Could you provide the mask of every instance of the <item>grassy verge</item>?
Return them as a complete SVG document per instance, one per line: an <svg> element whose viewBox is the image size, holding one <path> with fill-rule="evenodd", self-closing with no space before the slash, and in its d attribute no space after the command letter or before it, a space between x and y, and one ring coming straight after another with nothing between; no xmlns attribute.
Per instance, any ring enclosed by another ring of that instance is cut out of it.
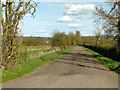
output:
<svg viewBox="0 0 120 90"><path fill-rule="evenodd" d="M56 58L60 57L60 56L65 54L73 49L73 47L70 47L70 48L62 50L52 53L48 54L38 58L29 60L28 62L21 63L17 64L15 68L8 70L2 70L2 82L8 81L9 80L14 79L21 76L31 72L36 68L41 66L45 64L49 61Z"/></svg>
<svg viewBox="0 0 120 90"><path fill-rule="evenodd" d="M120 62L118 62L109 58L105 57L102 55L89 49L85 47L82 47L93 55L93 57L94 57L103 65L107 68L111 68L109 69L114 70L118 72L119 74L120 70Z"/></svg>

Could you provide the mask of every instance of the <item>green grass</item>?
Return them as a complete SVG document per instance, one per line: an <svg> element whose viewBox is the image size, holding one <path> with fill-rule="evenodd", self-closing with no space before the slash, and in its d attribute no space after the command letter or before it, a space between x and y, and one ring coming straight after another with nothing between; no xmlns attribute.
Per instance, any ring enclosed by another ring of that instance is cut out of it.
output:
<svg viewBox="0 0 120 90"><path fill-rule="evenodd" d="M48 52L48 50L49 50L53 47L47 46L21 46L20 49L21 49L19 58L19 62L24 62L25 60L25 49L26 47L28 51L27 52L28 58L29 58L31 54L36 54L42 51L43 52ZM31 49L32 49L32 50L31 51Z"/></svg>
<svg viewBox="0 0 120 90"><path fill-rule="evenodd" d="M8 81L9 80L14 79L21 76L31 72L38 67L39 67L45 64L49 61L54 59L60 57L60 56L65 54L73 49L73 47L70 47L70 48L62 50L52 53L48 54L38 58L32 59L27 62L17 64L16 67L12 68L14 69L6 70L2 70L2 82Z"/></svg>
<svg viewBox="0 0 120 90"><path fill-rule="evenodd" d="M114 70L117 68L117 70L115 71L119 72L120 70L120 68L118 68L116 67L120 66L120 62L118 62L109 58L105 57L102 55L89 49L85 47L82 47L93 55L93 57L94 57L103 65L107 68L111 68L109 69Z"/></svg>

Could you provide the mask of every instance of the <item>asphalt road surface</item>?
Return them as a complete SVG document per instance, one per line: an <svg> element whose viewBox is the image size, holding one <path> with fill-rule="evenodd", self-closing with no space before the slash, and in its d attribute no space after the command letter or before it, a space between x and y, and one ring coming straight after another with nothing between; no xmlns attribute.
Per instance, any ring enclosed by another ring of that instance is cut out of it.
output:
<svg viewBox="0 0 120 90"><path fill-rule="evenodd" d="M55 60L53 60L43 66L39 68L38 68L31 73L25 75L16 79L11 80L4 83L3 84L3 88L118 88L118 75L115 73L104 67L94 58L86 51L79 46L77 46L70 52L62 56Z"/></svg>

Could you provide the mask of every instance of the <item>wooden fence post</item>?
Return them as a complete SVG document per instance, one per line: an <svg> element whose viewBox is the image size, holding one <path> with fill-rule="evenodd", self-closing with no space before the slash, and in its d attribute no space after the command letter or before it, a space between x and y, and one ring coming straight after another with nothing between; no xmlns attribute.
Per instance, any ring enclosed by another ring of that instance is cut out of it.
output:
<svg viewBox="0 0 120 90"><path fill-rule="evenodd" d="M26 47L25 49L25 62L29 61L28 60L27 49Z"/></svg>

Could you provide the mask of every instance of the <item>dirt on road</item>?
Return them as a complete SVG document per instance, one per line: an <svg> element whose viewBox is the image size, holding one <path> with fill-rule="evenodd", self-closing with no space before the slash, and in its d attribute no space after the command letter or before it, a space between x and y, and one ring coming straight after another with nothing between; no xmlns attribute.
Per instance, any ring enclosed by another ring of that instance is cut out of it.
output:
<svg viewBox="0 0 120 90"><path fill-rule="evenodd" d="M38 68L31 73L25 75L16 79L8 81L4 83L3 84L3 88L118 88L118 75L115 73L104 67L94 58L86 51L81 47L79 46L77 46L70 52L64 55L55 60L50 61L50 62L43 66L39 68Z"/></svg>

